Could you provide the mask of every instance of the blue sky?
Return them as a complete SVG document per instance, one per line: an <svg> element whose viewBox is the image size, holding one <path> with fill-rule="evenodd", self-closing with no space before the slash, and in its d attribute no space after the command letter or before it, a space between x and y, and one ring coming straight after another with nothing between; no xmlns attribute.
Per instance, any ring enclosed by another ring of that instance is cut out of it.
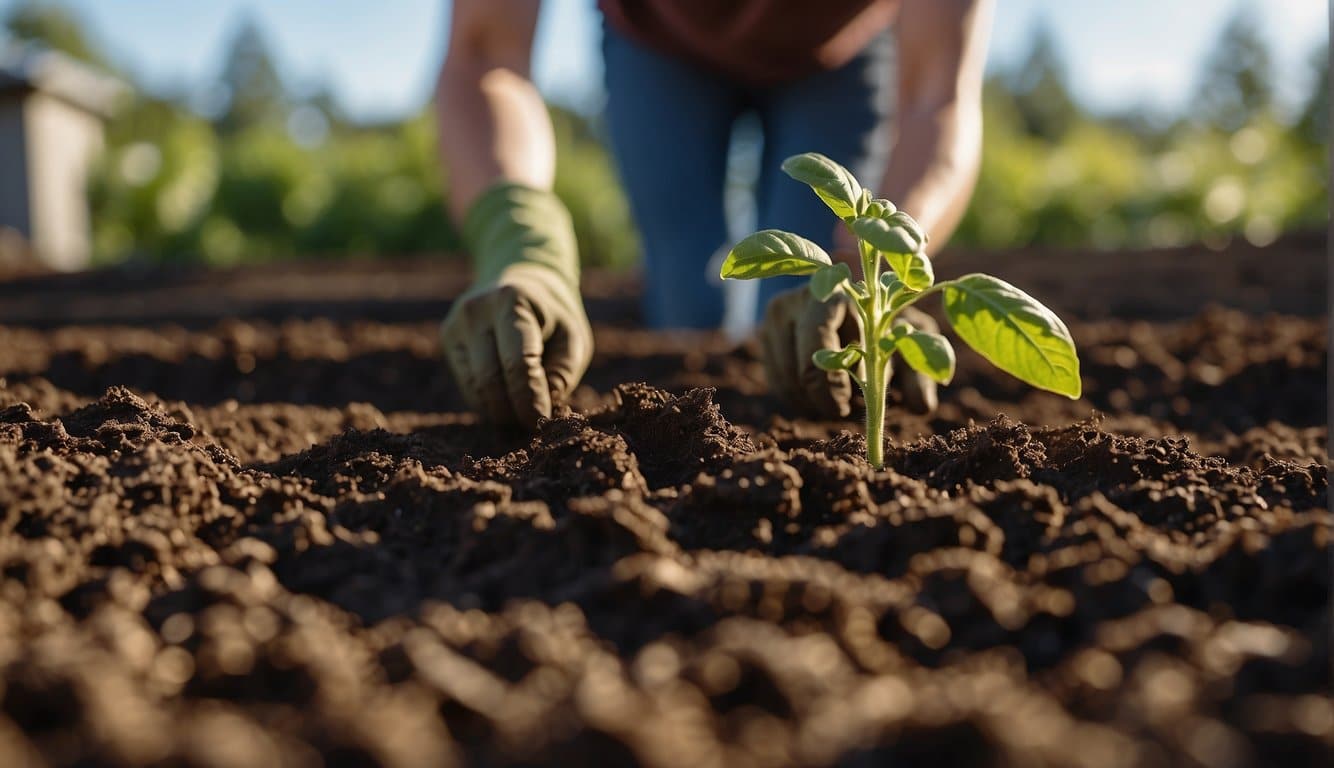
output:
<svg viewBox="0 0 1334 768"><path fill-rule="evenodd" d="M353 116L368 118L394 117L417 108L426 101L445 45L449 0L279 0L63 0L81 13L114 56L153 87L196 87L216 74L230 32L241 17L251 13L268 33L286 80L299 88L327 82ZM1328 36L1327 0L999 0L989 63L1001 67L1022 55L1034 22L1045 17L1062 45L1071 81L1083 102L1098 110L1114 110L1143 105L1166 110L1178 109L1191 94L1200 63L1225 21L1240 2L1258 7L1284 83L1279 94L1291 103L1307 93L1309 52ZM599 52L600 22L594 0L546 0L536 48L535 79L546 94L565 103L590 105L602 73ZM20 0L0 0L0 12L6 12Z"/></svg>

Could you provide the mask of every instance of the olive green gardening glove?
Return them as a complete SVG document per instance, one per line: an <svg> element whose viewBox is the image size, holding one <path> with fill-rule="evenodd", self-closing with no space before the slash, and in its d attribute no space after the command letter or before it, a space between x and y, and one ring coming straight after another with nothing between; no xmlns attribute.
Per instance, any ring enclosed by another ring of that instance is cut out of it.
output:
<svg viewBox="0 0 1334 768"><path fill-rule="evenodd" d="M846 297L837 295L826 302L817 301L806 286L778 294L768 303L760 329L763 363L771 391L788 405L800 411L828 418L844 418L851 414L853 385L846 371L823 371L812 362L812 354L821 348L838 349L859 338L857 315ZM909 370L899 379L904 405L915 413L932 413L938 404L936 383L924 374ZM902 319L923 330L938 331L938 324L931 317L912 308L905 308L901 314Z"/></svg>
<svg viewBox="0 0 1334 768"><path fill-rule="evenodd" d="M439 330L446 357L467 404L488 420L534 427L539 418L551 416L552 405L568 396L589 367L593 349L592 333L578 288L579 272L577 248L569 212L553 193L505 181L488 189L472 205L463 224L463 238L473 257L476 275L474 284L453 303Z"/></svg>

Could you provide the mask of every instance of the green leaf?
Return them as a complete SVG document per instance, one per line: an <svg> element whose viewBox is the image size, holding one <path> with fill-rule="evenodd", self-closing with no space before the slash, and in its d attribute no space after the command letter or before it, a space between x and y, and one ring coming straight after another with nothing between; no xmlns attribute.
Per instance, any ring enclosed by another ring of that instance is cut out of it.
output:
<svg viewBox="0 0 1334 768"><path fill-rule="evenodd" d="M821 268L813 275L810 282L810 292L819 301L824 302L840 290L841 285L851 281L851 272L848 266L842 262Z"/></svg>
<svg viewBox="0 0 1334 768"><path fill-rule="evenodd" d="M857 215L863 195L862 187L850 171L824 155L817 153L805 153L787 158L780 168L791 177L810 186L815 192L836 215L844 219Z"/></svg>
<svg viewBox="0 0 1334 768"><path fill-rule="evenodd" d="M992 364L1031 385L1077 399L1082 390L1077 353L1071 336L1065 324L1049 309L1021 290L997 278L982 274L971 274L944 284L944 307L947 318L962 339Z"/></svg>
<svg viewBox="0 0 1334 768"><path fill-rule="evenodd" d="M822 370L829 371L852 370L861 360L863 356L863 350L859 345L854 343L847 346L840 350L824 349L817 350L812 356L813 363Z"/></svg>
<svg viewBox="0 0 1334 768"><path fill-rule="evenodd" d="M869 190L864 190L864 198L867 202L861 208L860 215L873 218L887 219L897 211L896 206L889 200L882 198L871 198Z"/></svg>
<svg viewBox="0 0 1334 768"><path fill-rule="evenodd" d="M906 363L914 370L924 374L941 384L948 385L954 376L956 365L955 351L948 340L940 334L914 329L908 323L902 323L895 326L893 339L882 338L879 343L884 351L897 350Z"/></svg>
<svg viewBox="0 0 1334 768"><path fill-rule="evenodd" d="M868 216L856 217L848 224L855 235L879 251L887 253L914 253L918 248L918 243L904 227L893 225L884 219Z"/></svg>
<svg viewBox="0 0 1334 768"><path fill-rule="evenodd" d="M856 209L859 214L865 215L865 212L869 210L873 204L872 193L869 189L862 188L860 197L857 204Z"/></svg>
<svg viewBox="0 0 1334 768"><path fill-rule="evenodd" d="M890 225L900 227L907 231L917 244L916 250L920 250L928 239L920 225L917 221L904 211L892 211L885 218Z"/></svg>
<svg viewBox="0 0 1334 768"><path fill-rule="evenodd" d="M891 311L897 309L908 301L919 292L908 288L898 277L896 273L891 270L880 274L880 282L882 287L887 293L889 297L889 307Z"/></svg>
<svg viewBox="0 0 1334 768"><path fill-rule="evenodd" d="M849 224L853 233L879 251L885 254L886 260L906 286L915 291L924 290L934 284L934 271L929 259L920 250L921 243L904 227L892 224L889 220L866 217L858 217Z"/></svg>
<svg viewBox="0 0 1334 768"><path fill-rule="evenodd" d="M930 259L922 252L907 254L890 252L885 254L886 260L904 283L910 290L917 291L925 290L933 285L935 281L934 272Z"/></svg>
<svg viewBox="0 0 1334 768"><path fill-rule="evenodd" d="M720 274L723 279L754 279L782 275L804 275L811 274L832 263L827 253L816 244L797 235L779 230L769 229L752 234L733 247L723 263Z"/></svg>

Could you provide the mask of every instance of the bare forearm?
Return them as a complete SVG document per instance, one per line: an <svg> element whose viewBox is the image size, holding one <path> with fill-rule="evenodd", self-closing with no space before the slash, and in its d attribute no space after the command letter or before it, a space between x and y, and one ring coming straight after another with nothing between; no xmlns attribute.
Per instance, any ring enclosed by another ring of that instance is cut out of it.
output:
<svg viewBox="0 0 1334 768"><path fill-rule="evenodd" d="M904 0L896 30L900 50L899 83L899 110L895 123L896 144L883 182L884 192L923 226L931 238L931 251L942 249L965 212L976 181L980 163L982 136L982 88L987 45L994 6L994 0Z"/></svg>
<svg viewBox="0 0 1334 768"><path fill-rule="evenodd" d="M551 122L544 103L529 77L531 46L539 8L538 0L456 0L447 58L442 66L436 93L440 153L448 183L449 211L459 222L479 194L499 181L509 180L540 189L550 189L554 177L555 148Z"/></svg>
<svg viewBox="0 0 1334 768"><path fill-rule="evenodd" d="M965 211L975 186L980 162L982 129L980 109L953 104L939 108L928 108L903 115L899 121L898 139L882 184L883 194L916 219L929 235L934 250L947 242Z"/></svg>
<svg viewBox="0 0 1334 768"><path fill-rule="evenodd" d="M551 123L543 101L531 82L511 70L489 67L483 62L468 62L446 67L442 75L437 105L440 131L440 149L447 176L451 214L459 221L477 195L499 180L515 181L541 189L550 189L554 175L555 151Z"/></svg>

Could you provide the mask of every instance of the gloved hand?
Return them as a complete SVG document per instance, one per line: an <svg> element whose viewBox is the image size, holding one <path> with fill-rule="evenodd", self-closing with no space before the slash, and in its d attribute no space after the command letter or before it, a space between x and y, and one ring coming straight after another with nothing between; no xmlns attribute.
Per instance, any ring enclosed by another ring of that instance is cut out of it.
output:
<svg viewBox="0 0 1334 768"><path fill-rule="evenodd" d="M836 296L827 302L818 302L804 286L777 295L768 304L760 329L763 363L771 391L787 404L801 411L828 418L841 418L850 415L853 385L845 371L825 371L815 366L811 358L814 352L822 348L837 349L858 339L857 316L846 296ZM904 403L910 410L922 414L933 412L938 404L936 383L927 376L908 369L899 379ZM900 314L901 318L924 330L938 331L938 326L932 317L908 307Z"/></svg>
<svg viewBox="0 0 1334 768"><path fill-rule="evenodd" d="M450 367L468 405L491 421L534 427L539 418L551 416L552 404L568 396L589 367L593 349L592 333L578 288L579 271L577 247L568 211L553 193L511 183L500 183L484 192L470 208L463 226L464 241L472 254L476 273L474 285L455 301L441 326L441 340Z"/></svg>

